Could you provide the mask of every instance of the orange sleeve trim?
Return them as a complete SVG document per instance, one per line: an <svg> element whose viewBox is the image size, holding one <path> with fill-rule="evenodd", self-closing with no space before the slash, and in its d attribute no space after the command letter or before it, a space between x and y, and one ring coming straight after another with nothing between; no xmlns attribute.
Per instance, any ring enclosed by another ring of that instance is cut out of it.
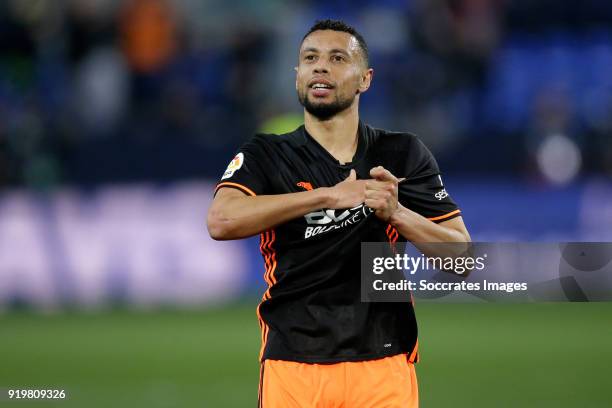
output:
<svg viewBox="0 0 612 408"><path fill-rule="evenodd" d="M458 208L457 210L455 210L446 214L440 216L429 218L428 219L428 220L433 221L437 221L446 219L458 214L462 213L461 212Z"/></svg>
<svg viewBox="0 0 612 408"><path fill-rule="evenodd" d="M236 188L252 196L257 196L255 195L257 194L247 187L241 184L232 182L220 182L215 188L214 194L215 193L221 188L224 187L231 187Z"/></svg>

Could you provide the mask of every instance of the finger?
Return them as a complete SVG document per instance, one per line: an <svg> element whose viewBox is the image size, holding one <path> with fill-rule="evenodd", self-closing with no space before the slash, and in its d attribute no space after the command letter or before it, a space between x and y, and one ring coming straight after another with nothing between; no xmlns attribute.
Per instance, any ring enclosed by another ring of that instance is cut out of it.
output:
<svg viewBox="0 0 612 408"><path fill-rule="evenodd" d="M368 207L373 210L377 210L381 209L381 207L378 200L374 199L366 199L364 202L364 204Z"/></svg>
<svg viewBox="0 0 612 408"><path fill-rule="evenodd" d="M382 166L378 166L370 170L370 175L374 178L380 181L385 181L397 183L398 179L390 172Z"/></svg>
<svg viewBox="0 0 612 408"><path fill-rule="evenodd" d="M387 182L383 182L371 180L366 185L365 192L374 192L378 194L381 198L385 199L389 199L395 197L397 197L398 193L398 188L395 183Z"/></svg>
<svg viewBox="0 0 612 408"><path fill-rule="evenodd" d="M365 193L365 197L369 199L373 199L386 202L392 199L392 194L387 191L381 190L366 190Z"/></svg>
<svg viewBox="0 0 612 408"><path fill-rule="evenodd" d="M371 199L380 200L384 198L381 196L380 192L375 190L366 190L365 194L365 198L367 199Z"/></svg>
<svg viewBox="0 0 612 408"><path fill-rule="evenodd" d="M370 171L370 176L376 179L380 174L383 168L382 166L376 166L378 167L373 167Z"/></svg>
<svg viewBox="0 0 612 408"><path fill-rule="evenodd" d="M379 181L375 179L371 179L366 182L366 189L371 190L387 190L391 184L388 182L383 181Z"/></svg>
<svg viewBox="0 0 612 408"><path fill-rule="evenodd" d="M351 169L349 175L345 180L350 181L355 181L356 179L356 171L353 169Z"/></svg>
<svg viewBox="0 0 612 408"><path fill-rule="evenodd" d="M381 181L385 181L397 184L398 182L397 178L388 170L381 167L381 174L377 179Z"/></svg>

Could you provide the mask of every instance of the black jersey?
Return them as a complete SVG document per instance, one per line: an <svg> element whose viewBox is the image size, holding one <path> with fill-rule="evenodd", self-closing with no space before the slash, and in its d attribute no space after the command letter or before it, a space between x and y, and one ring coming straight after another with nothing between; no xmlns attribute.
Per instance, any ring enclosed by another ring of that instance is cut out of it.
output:
<svg viewBox="0 0 612 408"><path fill-rule="evenodd" d="M274 359L316 363L365 360L406 353L413 362L416 358L417 326L412 303L361 303L360 290L360 242L400 242L404 240L393 227L376 217L372 210L363 204L351 209L319 209L262 233L260 247L265 263L264 278L269 286L257 311L262 331L261 359ZM447 220L459 215L459 211L443 186L437 163L429 151L415 135L375 129L359 122L357 151L351 163L341 164L301 127L290 133L279 135L257 135L243 145L228 167L216 188L236 188L250 195L265 195L291 193L336 185L347 177L351 169L356 169L357 179L369 179L370 168L381 165L397 177L408 179L399 185L399 200L402 205L436 222Z"/></svg>

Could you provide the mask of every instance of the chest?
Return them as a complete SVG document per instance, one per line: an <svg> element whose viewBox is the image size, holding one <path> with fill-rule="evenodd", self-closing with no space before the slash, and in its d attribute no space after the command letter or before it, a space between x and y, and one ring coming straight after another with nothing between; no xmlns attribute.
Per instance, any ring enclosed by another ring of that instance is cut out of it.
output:
<svg viewBox="0 0 612 408"><path fill-rule="evenodd" d="M282 194L310 190L322 187L332 187L347 178L352 168L356 171L358 179L371 179L369 173L372 168L381 165L392 171L397 171L396 159L393 155L377 154L375 150L363 155L356 163L343 165L317 152L306 149L287 151L287 149L277 148L273 155L269 158L269 177L271 194Z"/></svg>
<svg viewBox="0 0 612 408"><path fill-rule="evenodd" d="M275 162L275 170L271 178L272 194L280 194L293 193L313 190L320 187L332 187L348 177L350 170L355 168L358 179L368 179L370 168L383 164L375 155L363 157L354 165L344 166L305 150L298 153L279 154ZM374 228L377 232L384 231L384 227L369 207L361 204L353 208L340 209L318 208L279 227L279 232L286 238L286 242L292 242L335 241L350 238L360 241L367 241Z"/></svg>

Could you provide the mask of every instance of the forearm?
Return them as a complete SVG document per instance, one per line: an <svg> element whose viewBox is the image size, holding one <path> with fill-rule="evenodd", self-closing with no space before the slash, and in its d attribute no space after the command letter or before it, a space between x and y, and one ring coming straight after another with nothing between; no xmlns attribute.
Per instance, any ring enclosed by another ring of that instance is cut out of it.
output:
<svg viewBox="0 0 612 408"><path fill-rule="evenodd" d="M254 235L301 216L317 209L326 207L330 198L328 188L319 188L314 190L287 194L257 196L235 195L224 197L220 200L213 202L208 214L208 229L212 238L220 240L239 239Z"/></svg>
<svg viewBox="0 0 612 408"><path fill-rule="evenodd" d="M395 227L402 236L412 243L427 256L458 256L464 253L468 249L469 245L440 245L440 243L467 243L471 241L469 234L465 228L462 221L454 223L452 219L441 224L437 224L399 204L397 209L389 219L389 223ZM455 229L443 224L457 224Z"/></svg>

